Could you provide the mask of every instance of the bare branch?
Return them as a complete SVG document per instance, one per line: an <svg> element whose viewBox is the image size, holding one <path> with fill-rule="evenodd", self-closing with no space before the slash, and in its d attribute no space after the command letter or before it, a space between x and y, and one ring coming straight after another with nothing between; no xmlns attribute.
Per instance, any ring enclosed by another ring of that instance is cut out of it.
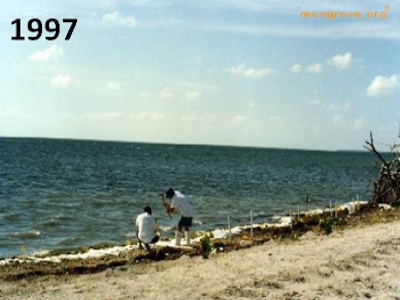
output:
<svg viewBox="0 0 400 300"><path fill-rule="evenodd" d="M376 149L374 145L373 140L372 131L370 131L370 141L366 141L364 142L368 145L363 147L365 148L371 152L375 153L387 169L389 170L390 166L390 162L389 164Z"/></svg>

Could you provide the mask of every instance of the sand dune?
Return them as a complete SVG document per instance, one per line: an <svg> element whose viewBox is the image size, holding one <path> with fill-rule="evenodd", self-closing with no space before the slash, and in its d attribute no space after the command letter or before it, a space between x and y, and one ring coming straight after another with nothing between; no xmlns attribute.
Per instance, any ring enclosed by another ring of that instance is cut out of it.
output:
<svg viewBox="0 0 400 300"><path fill-rule="evenodd" d="M97 274L61 276L44 276L12 282L0 282L0 299L227 299L400 299L400 221L388 223L383 223L337 231L328 236L308 232L296 241L272 241L260 246L254 246L248 249L211 255L208 260L197 257L183 256L177 260L135 264L107 270Z"/></svg>

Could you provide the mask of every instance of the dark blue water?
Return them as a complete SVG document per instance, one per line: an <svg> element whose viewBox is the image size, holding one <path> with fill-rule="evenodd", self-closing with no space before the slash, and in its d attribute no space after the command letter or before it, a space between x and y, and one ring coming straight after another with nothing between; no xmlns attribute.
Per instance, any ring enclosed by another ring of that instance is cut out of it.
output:
<svg viewBox="0 0 400 300"><path fill-rule="evenodd" d="M358 152L331 152L207 146L195 146L41 139L22 139L0 138L0 257L7 257L21 253L21 249L30 251L72 248L100 243L123 244L134 229L132 222L147 204L151 206L160 226L165 229L164 236L172 233L172 226L176 224L178 216L172 221L166 215L157 195L166 187L171 186L191 196L196 207L194 230L204 230L226 225L227 216L229 212L235 226L248 223L249 210L253 210L256 222L266 222L274 216L285 214L299 205L302 210L327 207L330 201L341 203L350 201L358 196L363 200L368 200L372 193L372 184L378 175L377 159L371 154ZM306 203L305 198L308 193L314 199L310 205Z"/></svg>

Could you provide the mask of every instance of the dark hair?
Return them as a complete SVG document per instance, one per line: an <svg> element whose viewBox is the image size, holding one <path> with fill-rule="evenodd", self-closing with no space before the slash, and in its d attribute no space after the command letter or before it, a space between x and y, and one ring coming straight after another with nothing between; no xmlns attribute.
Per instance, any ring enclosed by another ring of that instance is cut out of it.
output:
<svg viewBox="0 0 400 300"><path fill-rule="evenodd" d="M169 188L165 193L167 198L171 199L175 194L174 190L171 188Z"/></svg>
<svg viewBox="0 0 400 300"><path fill-rule="evenodd" d="M150 206L146 206L144 209L144 212L146 212L150 214L151 216L152 212L151 207Z"/></svg>

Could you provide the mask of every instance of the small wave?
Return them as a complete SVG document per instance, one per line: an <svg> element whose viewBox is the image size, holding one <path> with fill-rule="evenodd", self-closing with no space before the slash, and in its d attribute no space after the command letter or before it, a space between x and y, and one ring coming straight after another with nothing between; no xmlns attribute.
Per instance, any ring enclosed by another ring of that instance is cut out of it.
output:
<svg viewBox="0 0 400 300"><path fill-rule="evenodd" d="M158 226L158 229L165 232L168 231L170 231L176 228L176 226Z"/></svg>
<svg viewBox="0 0 400 300"><path fill-rule="evenodd" d="M193 222L194 225L201 225L204 223L199 220L195 219L194 219Z"/></svg>
<svg viewBox="0 0 400 300"><path fill-rule="evenodd" d="M37 230L30 230L27 232L17 232L11 235L11 237L22 239L34 239L40 236L41 232Z"/></svg>
<svg viewBox="0 0 400 300"><path fill-rule="evenodd" d="M50 253L50 251L49 250L45 250L41 249L42 250L37 250L32 253L32 256L35 257L44 257L49 255Z"/></svg>

